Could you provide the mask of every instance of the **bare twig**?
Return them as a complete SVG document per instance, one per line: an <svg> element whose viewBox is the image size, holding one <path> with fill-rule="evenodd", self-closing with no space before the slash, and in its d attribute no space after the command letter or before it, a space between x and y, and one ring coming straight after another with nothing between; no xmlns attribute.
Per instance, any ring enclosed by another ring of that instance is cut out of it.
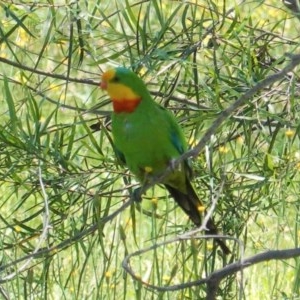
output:
<svg viewBox="0 0 300 300"><path fill-rule="evenodd" d="M10 298L8 294L4 288L0 286L0 293L4 300L10 300Z"/></svg>
<svg viewBox="0 0 300 300"><path fill-rule="evenodd" d="M167 291L174 291L183 289L199 285L206 284L208 287L209 294L211 294L213 289L217 288L218 285L221 280L242 270L249 267L264 261L288 259L300 256L300 248L280 250L272 250L252 256L250 257L228 265L221 269L215 271L211 273L209 277L197 280L179 284L167 286L161 286L153 285L143 281L140 275L135 273L130 266L130 259L136 256L139 256L145 253L166 245L180 241L191 239L188 237L181 237L183 236L159 243L127 255L123 261L122 265L125 270L136 280L148 287L162 292ZM193 239L207 239L212 237L205 234L205 236L193 236Z"/></svg>
<svg viewBox="0 0 300 300"><path fill-rule="evenodd" d="M7 59L3 57L0 57L0 62L10 65L17 68L25 71L29 71L35 74L43 75L44 76L71 82L79 83L88 84L96 86L99 86L99 82L96 82L92 80L86 79L80 79L76 78L68 77L64 75L55 74L50 72L47 72L26 66Z"/></svg>

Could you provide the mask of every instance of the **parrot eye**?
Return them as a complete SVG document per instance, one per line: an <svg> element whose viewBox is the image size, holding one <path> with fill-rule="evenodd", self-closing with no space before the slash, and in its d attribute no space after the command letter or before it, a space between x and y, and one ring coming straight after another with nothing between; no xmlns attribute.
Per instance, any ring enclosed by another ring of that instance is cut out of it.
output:
<svg viewBox="0 0 300 300"><path fill-rule="evenodd" d="M120 78L117 76L115 76L112 80L112 82L116 83L120 81Z"/></svg>

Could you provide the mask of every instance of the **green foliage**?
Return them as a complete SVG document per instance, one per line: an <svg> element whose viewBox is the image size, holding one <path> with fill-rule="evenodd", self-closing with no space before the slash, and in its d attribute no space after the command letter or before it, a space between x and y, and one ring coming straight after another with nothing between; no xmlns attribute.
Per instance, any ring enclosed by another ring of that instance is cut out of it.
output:
<svg viewBox="0 0 300 300"><path fill-rule="evenodd" d="M110 133L108 97L98 88L101 72L109 67L123 65L133 69L145 80L156 101L172 110L180 122L192 148L220 113L258 82L282 69L288 62L285 53L296 53L299 46L299 18L280 2L272 1L236 3L232 1L99 1L2 1L0 5L0 83L2 91L0 110L0 173L1 283L0 292L5 299L201 299L206 296L206 287L201 285L170 291L148 288L138 278L150 285L161 287L188 283L208 276L212 272L244 256L238 244L228 240L232 253L226 260L220 256L212 241L199 238L169 242L173 237L190 229L192 225L163 190L158 187L149 190L142 203L130 204L129 197L137 183L115 157ZM196 188L208 208L215 195L219 196L214 216L222 233L240 240L245 246L245 256L269 250L299 247L299 178L300 163L299 140L299 73L291 72L284 79L264 88L220 126L203 153L193 160ZM297 258L287 261L267 262L253 266L237 276L224 279L217 292L217 299L294 299L299 297L299 262ZM132 257L130 265L137 277L134 281L121 267L124 256L161 242L162 246Z"/></svg>

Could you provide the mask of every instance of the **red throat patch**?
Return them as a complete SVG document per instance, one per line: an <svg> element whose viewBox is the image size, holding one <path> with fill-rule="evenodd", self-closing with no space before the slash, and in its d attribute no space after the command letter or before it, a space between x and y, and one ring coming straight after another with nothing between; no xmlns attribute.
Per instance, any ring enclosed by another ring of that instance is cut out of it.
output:
<svg viewBox="0 0 300 300"><path fill-rule="evenodd" d="M139 98L137 99L132 100L134 99L127 100L129 99L116 100L112 99L114 112L117 113L121 113L123 112L130 113L134 111L141 101L141 98Z"/></svg>

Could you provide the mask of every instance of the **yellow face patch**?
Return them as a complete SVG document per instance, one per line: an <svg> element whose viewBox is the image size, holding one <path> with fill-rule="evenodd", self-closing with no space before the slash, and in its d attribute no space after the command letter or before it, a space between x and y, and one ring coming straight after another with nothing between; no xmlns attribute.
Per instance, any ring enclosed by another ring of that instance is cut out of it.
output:
<svg viewBox="0 0 300 300"><path fill-rule="evenodd" d="M101 87L107 91L112 101L135 101L140 98L140 96L133 92L133 90L123 84L118 82L114 82L113 80L116 75L116 70L115 72L114 68L103 73L102 78Z"/></svg>
<svg viewBox="0 0 300 300"><path fill-rule="evenodd" d="M107 84L107 91L110 97L113 101L125 101L123 100L130 101L135 101L140 98L137 94L136 94L128 87L120 83L113 83L113 82Z"/></svg>

